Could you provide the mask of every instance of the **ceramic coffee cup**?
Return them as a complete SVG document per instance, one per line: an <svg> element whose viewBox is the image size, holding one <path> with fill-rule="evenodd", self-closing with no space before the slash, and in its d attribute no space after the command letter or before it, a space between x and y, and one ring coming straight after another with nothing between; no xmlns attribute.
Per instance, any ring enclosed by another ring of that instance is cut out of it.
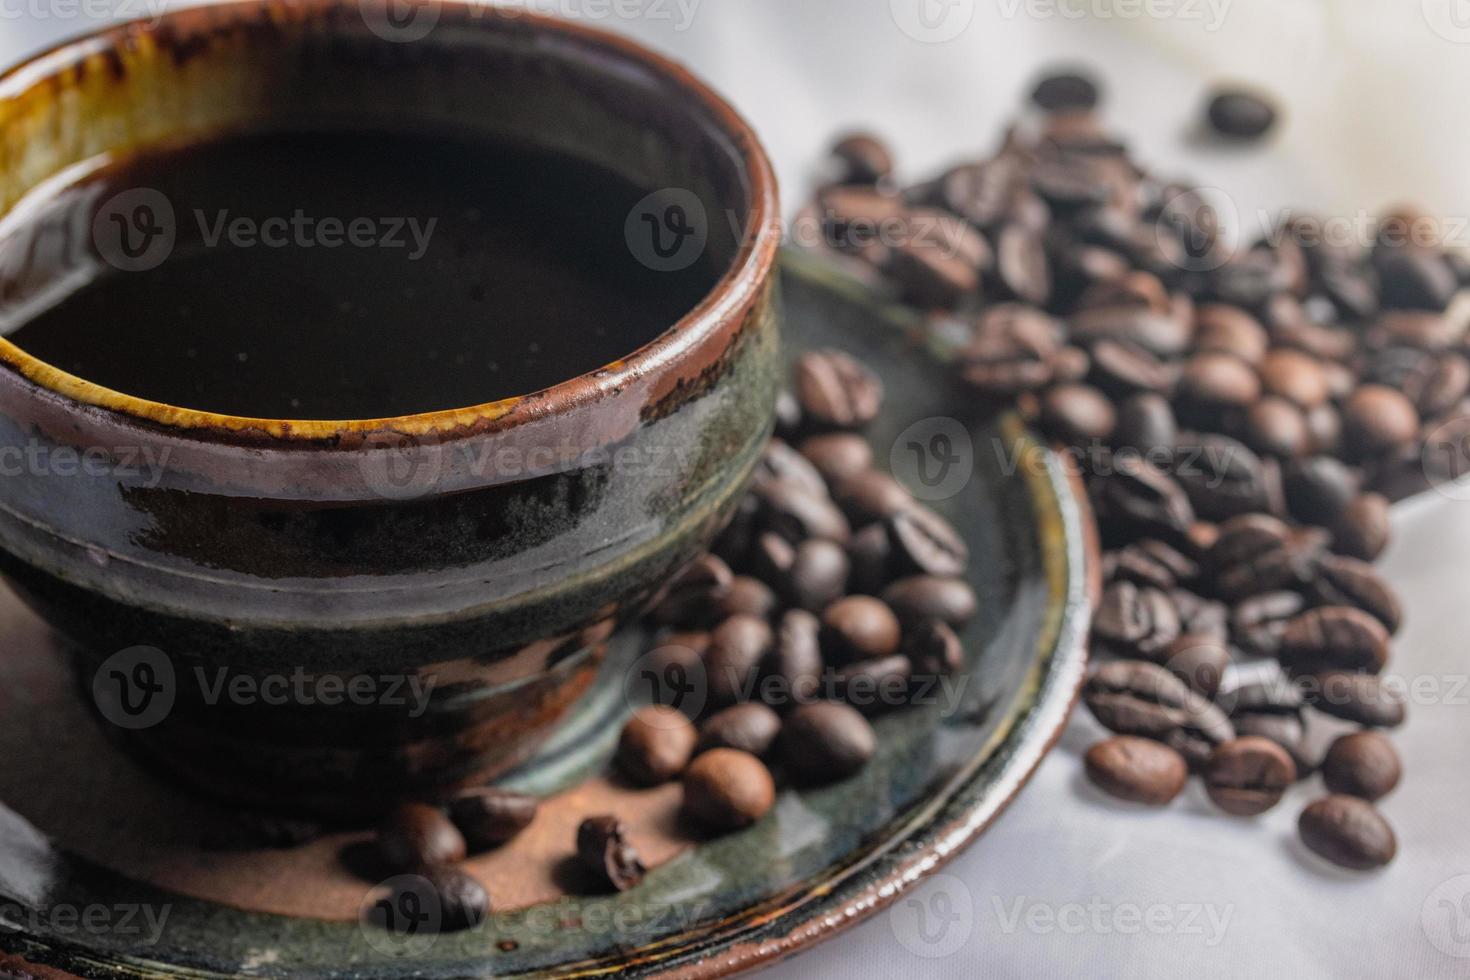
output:
<svg viewBox="0 0 1470 980"><path fill-rule="evenodd" d="M679 188L709 215L704 249L723 271L709 296L655 339L602 369L517 398L408 417L345 421L234 418L147 401L68 374L0 340L0 457L91 460L104 466L13 467L0 482L0 566L21 595L70 641L84 695L95 698L105 723L162 768L217 796L265 807L360 816L404 797L438 797L522 762L595 681L605 641L727 521L772 428L779 359L773 297L779 214L773 172L752 130L714 92L668 61L610 34L487 5L430 4L431 25L390 18L375 2L246 2L178 12L69 43L0 78L0 213L61 174L96 157L233 130L342 121L379 127L439 125L582 157L651 188ZM60 241L77 263L96 262L96 242L72 229ZM621 460L657 458L673 464L624 466ZM22 215L0 227L27 234Z"/></svg>

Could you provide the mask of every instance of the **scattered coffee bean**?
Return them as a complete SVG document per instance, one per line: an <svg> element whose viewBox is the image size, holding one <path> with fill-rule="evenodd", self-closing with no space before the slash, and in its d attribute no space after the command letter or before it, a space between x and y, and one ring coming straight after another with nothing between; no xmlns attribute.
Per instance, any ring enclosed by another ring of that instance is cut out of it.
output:
<svg viewBox="0 0 1470 980"><path fill-rule="evenodd" d="M1051 437L1065 444L1083 446L1095 441L1106 440L1112 433L1116 424L1116 413L1111 403L1095 388L1080 384L1069 384L1052 387L1043 398L1041 420L1042 429Z"/></svg>
<svg viewBox="0 0 1470 980"><path fill-rule="evenodd" d="M766 620L747 615L735 615L724 621L711 635L710 644L703 661L710 700L719 705L732 704L748 696L757 681L759 668L774 644L774 635Z"/></svg>
<svg viewBox="0 0 1470 980"><path fill-rule="evenodd" d="M1370 457L1409 444L1418 436L1420 425L1419 415L1412 403L1400 392L1382 385L1364 385L1349 398L1344 407L1344 436L1346 447L1360 459Z"/></svg>
<svg viewBox="0 0 1470 980"><path fill-rule="evenodd" d="M652 614L655 622L665 625L694 627L712 625L709 621L727 594L734 576L728 564L713 555L704 555L685 568L672 582Z"/></svg>
<svg viewBox="0 0 1470 980"><path fill-rule="evenodd" d="M778 479L756 485L755 491L761 502L761 517L765 528L794 545L809 538L826 538L842 544L848 540L850 529L848 522L836 505L825 495L816 494L805 488L803 484L789 479Z"/></svg>
<svg viewBox="0 0 1470 980"><path fill-rule="evenodd" d="M1354 870L1371 870L1389 864L1397 854L1397 842L1392 828L1371 803L1352 796L1333 794L1318 800L1307 807L1300 816L1298 825L1301 838L1309 849L1332 863Z"/></svg>
<svg viewBox="0 0 1470 980"><path fill-rule="evenodd" d="M1294 673L1311 673L1329 670L1359 671L1376 674L1381 671L1388 659L1389 633L1379 621L1359 609L1344 607L1323 607L1305 612L1287 623L1282 638L1280 657L1283 665Z"/></svg>
<svg viewBox="0 0 1470 980"><path fill-rule="evenodd" d="M913 503L911 496L896 479L887 473L876 469L868 469L845 479L835 487L833 496L838 505L854 526L861 526L888 518L909 508Z"/></svg>
<svg viewBox="0 0 1470 980"><path fill-rule="evenodd" d="M838 663L849 663L881 659L892 655L898 651L901 640L901 627L898 619L890 608L880 600L865 596L849 596L830 605L823 613L823 649L828 658Z"/></svg>
<svg viewBox="0 0 1470 980"><path fill-rule="evenodd" d="M1212 637L1196 635L1184 635L1174 642L1166 652L1165 667L1197 693L1206 698L1213 700L1220 689L1226 673L1233 661L1226 643Z"/></svg>
<svg viewBox="0 0 1470 980"><path fill-rule="evenodd" d="M702 825L721 832L740 829L756 822L770 810L775 801L775 787L773 779L763 763L752 754L729 748L715 748L703 753L693 761L684 776L684 810Z"/></svg>
<svg viewBox="0 0 1470 980"><path fill-rule="evenodd" d="M501 845L512 839L532 823L539 809L539 801L535 796L488 787L462 791L448 805L449 818L465 839L469 853L478 853Z"/></svg>
<svg viewBox="0 0 1470 980"><path fill-rule="evenodd" d="M829 485L836 485L847 479L872 468L874 461L873 452L867 440L857 434L838 432L814 436L801 444L800 453L810 461Z"/></svg>
<svg viewBox="0 0 1470 980"><path fill-rule="evenodd" d="M1116 655L1138 657L1163 662L1170 647L1180 637L1181 625L1177 610L1167 594L1156 588L1139 588L1129 581L1121 580L1115 582L1106 589L1094 619L1093 636L1095 641Z"/></svg>
<svg viewBox="0 0 1470 980"><path fill-rule="evenodd" d="M829 428L852 429L864 427L876 418L881 408L883 397L883 387L877 376L846 353L830 349L807 353L798 360L795 371L795 391L803 411L803 415L809 422Z"/></svg>
<svg viewBox="0 0 1470 980"><path fill-rule="evenodd" d="M824 664L820 642L821 621L807 610L793 609L783 614L777 629L774 648L769 655L764 668L765 675L774 681L780 702L775 706L784 710L797 704L808 703L817 698Z"/></svg>
<svg viewBox="0 0 1470 980"><path fill-rule="evenodd" d="M888 518L887 528L892 550L891 567L900 574L918 574L955 577L963 575L969 563L968 546L952 525L935 511L917 504L913 504Z"/></svg>
<svg viewBox="0 0 1470 980"><path fill-rule="evenodd" d="M1262 137L1274 126L1277 116L1276 108L1262 96L1248 91L1232 89L1218 92L1211 97L1207 109L1207 117L1212 128L1221 135L1242 140L1253 140Z"/></svg>
<svg viewBox="0 0 1470 980"><path fill-rule="evenodd" d="M1389 501L1378 493L1366 493L1356 497L1345 506L1334 525L1335 547L1343 554L1366 561L1375 561L1387 547L1390 534Z"/></svg>
<svg viewBox="0 0 1470 980"><path fill-rule="evenodd" d="M1146 738L1118 735L1092 746L1084 757L1086 772L1093 783L1110 795L1126 800L1153 806L1163 806L1177 797L1187 783L1189 766L1180 754L1162 743Z"/></svg>
<svg viewBox="0 0 1470 980"><path fill-rule="evenodd" d="M1150 662L1125 660L1101 664L1089 675L1083 690L1084 701L1095 718L1111 731L1157 739L1178 751L1195 767L1203 766L1216 746L1235 738L1233 727L1220 709L1194 692L1164 668Z"/></svg>
<svg viewBox="0 0 1470 980"><path fill-rule="evenodd" d="M759 579L746 575L737 575L732 580L728 591L717 608L722 617L744 614L768 619L778 608L778 600L772 589ZM819 538L803 544L829 544ZM841 551L840 546L831 545Z"/></svg>
<svg viewBox="0 0 1470 980"><path fill-rule="evenodd" d="M841 137L833 146L832 155L841 166L838 183L865 184L876 184L892 175L894 167L892 153L885 143L872 134L864 132L854 132Z"/></svg>
<svg viewBox="0 0 1470 980"><path fill-rule="evenodd" d="M1040 80L1031 93L1032 102L1045 111L1052 112L1071 110L1089 110L1098 106L1099 94L1097 83L1086 75L1076 72L1063 72L1048 75Z"/></svg>
<svg viewBox="0 0 1470 980"><path fill-rule="evenodd" d="M1322 769L1324 781L1330 792L1358 797L1372 802L1386 796L1396 788L1402 776L1401 764L1397 753L1388 739L1377 732L1359 732L1342 736L1333 743L1325 758Z"/></svg>
<svg viewBox="0 0 1470 980"><path fill-rule="evenodd" d="M946 676L957 674L965 667L966 661L964 647L958 636L947 623L934 619L913 627L906 633L904 653L912 664L912 676L916 682Z"/></svg>
<svg viewBox="0 0 1470 980"><path fill-rule="evenodd" d="M818 613L846 593L850 569L850 563L846 552L842 546L828 540L812 539L801 543L796 549L786 578L784 591L787 601L793 606Z"/></svg>
<svg viewBox="0 0 1470 980"><path fill-rule="evenodd" d="M374 905L374 917L383 917L375 923L383 928L406 935L447 933L476 928L484 922L490 911L490 898L485 888L475 879L457 868L440 866L420 869L412 873L395 876L390 883L392 890L383 904ZM411 917L411 925L404 924Z"/></svg>
<svg viewBox="0 0 1470 980"><path fill-rule="evenodd" d="M799 707L788 716L778 743L783 764L798 780L808 783L823 783L844 779L861 769L876 751L876 733L862 714L849 706L832 702L818 702Z"/></svg>
<svg viewBox="0 0 1470 980"><path fill-rule="evenodd" d="M701 753L717 748L735 749L761 758L769 752L781 730L781 720L774 710L762 703L752 702L729 707L709 717L700 725L697 751Z"/></svg>
<svg viewBox="0 0 1470 980"><path fill-rule="evenodd" d="M1285 749L1272 740L1253 736L1246 736L1218 745L1204 769L1205 788L1212 801L1224 811L1237 816L1255 816L1274 807L1297 778L1294 761Z"/></svg>
<svg viewBox="0 0 1470 980"><path fill-rule="evenodd" d="M626 831L621 821L610 815L588 817L579 826L576 837L576 849L581 862L602 884L619 892L627 891L640 883L646 875L646 870L637 851L626 839Z"/></svg>
<svg viewBox="0 0 1470 980"><path fill-rule="evenodd" d="M955 628L963 628L977 613L978 601L974 591L963 579L928 575L919 575L901 579L888 586L880 596L906 627L929 620L939 620Z"/></svg>
<svg viewBox="0 0 1470 980"><path fill-rule="evenodd" d="M467 855L467 844L463 835L439 808L424 803L407 803L394 808L379 826L377 839L378 851L386 867L394 872L416 872L439 866L456 864Z"/></svg>
<svg viewBox="0 0 1470 980"><path fill-rule="evenodd" d="M1326 714L1369 727L1394 728L1404 723L1407 711L1405 702L1401 693L1385 685L1378 676L1349 671L1323 671L1300 679L1303 696L1314 708Z"/></svg>
<svg viewBox="0 0 1470 980"><path fill-rule="evenodd" d="M685 714L672 707L653 705L639 708L622 729L615 759L621 771L636 783L647 786L657 785L670 781L683 771L691 759L699 736L695 727Z"/></svg>
<svg viewBox="0 0 1470 980"><path fill-rule="evenodd" d="M1333 606L1352 606L1372 615L1392 634L1399 630L1402 620L1402 607L1397 595L1367 562L1341 556L1325 555L1318 559L1309 592L1319 604Z"/></svg>

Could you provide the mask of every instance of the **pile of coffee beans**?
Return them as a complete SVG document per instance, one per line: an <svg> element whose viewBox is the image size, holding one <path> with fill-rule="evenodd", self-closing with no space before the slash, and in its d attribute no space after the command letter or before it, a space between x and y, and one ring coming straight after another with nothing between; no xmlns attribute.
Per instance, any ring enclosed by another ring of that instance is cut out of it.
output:
<svg viewBox="0 0 1470 980"><path fill-rule="evenodd" d="M375 876L388 875L390 908L438 909L417 927L432 931L458 931L478 926L491 911L491 899L483 884L457 867L467 856L497 847L513 839L534 821L540 803L535 797L487 787L468 790L457 795L445 806L409 802L393 809L377 828Z"/></svg>
<svg viewBox="0 0 1470 980"><path fill-rule="evenodd" d="M1294 215L1249 247L1234 247L1205 191L1150 173L1098 119L1099 87L1082 72L1044 78L995 153L906 188L895 178L893 153L872 135L847 136L836 149L838 180L820 188L803 218L822 229L822 251L925 316L935 337L945 339L981 410L1018 408L1080 466L1103 538L1105 585L1091 640L1098 663L1084 694L1093 715L1118 735L1087 753L1086 769L1098 786L1125 799L1160 805L1176 797L1194 772L1223 812L1260 814L1320 766L1332 795L1306 809L1299 824L1303 841L1318 854L1347 867L1375 867L1393 858L1393 833L1371 804L1399 781L1394 750L1378 732L1349 735L1332 748L1329 768L1309 748L1313 711L1372 730L1403 723L1404 703L1379 678L1402 620L1400 601L1369 565L1389 542L1389 502L1459 475L1455 459L1424 451L1437 429L1470 432L1470 262L1433 238L1434 221L1410 209L1387 215L1361 245L1318 234L1322 223ZM1209 113L1219 130L1250 138L1270 128L1277 113L1248 92L1223 91Z"/></svg>
<svg viewBox="0 0 1470 980"><path fill-rule="evenodd" d="M694 824L716 835L749 826L767 813L775 802L777 776L805 785L841 780L861 770L876 751L871 716L929 701L939 679L963 670L966 656L957 632L977 613L977 597L964 578L970 557L965 542L945 518L918 501L891 475L875 466L873 449L861 432L883 410L883 385L870 369L840 350L817 350L797 360L791 392L781 398L777 437L766 447L749 492L711 550L669 585L649 616L660 633L640 668L661 681L622 731L615 764L627 780L646 786L681 780L684 811ZM872 145L856 141L839 148L852 172L870 175L886 166Z"/></svg>

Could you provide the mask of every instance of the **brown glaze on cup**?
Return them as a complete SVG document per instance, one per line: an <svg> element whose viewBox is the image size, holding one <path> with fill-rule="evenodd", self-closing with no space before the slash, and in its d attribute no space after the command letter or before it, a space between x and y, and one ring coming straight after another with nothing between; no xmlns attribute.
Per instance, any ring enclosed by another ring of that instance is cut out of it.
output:
<svg viewBox="0 0 1470 980"><path fill-rule="evenodd" d="M0 567L34 606L76 643L84 688L115 652L142 644L162 651L174 671L174 703L163 720L130 733L165 768L218 795L273 805L359 814L407 796L435 797L503 771L525 757L595 679L605 638L709 540L733 508L772 425L779 355L772 297L779 214L773 173L751 129L709 89L673 64L618 37L519 12L438 3L436 28L411 44L384 40L366 6L339 0L240 3L171 13L154 22L124 25L56 49L0 79L0 212L67 168L100 156L240 129L327 124L448 127L578 155L653 188L688 188L708 210L708 251L726 271L711 295L664 333L622 360L544 390L489 404L400 418L330 421L236 418L150 402L73 378L0 339L0 447L100 450L119 463L103 477L26 474L0 481ZM300 670L309 678L397 677L429 691L428 707L209 702L197 678L223 669L256 682ZM78 262L100 262L92 242L65 240ZM663 466L620 467L615 454L640 451ZM163 464L128 477L122 454ZM507 451L527 464L508 470L484 463Z"/></svg>

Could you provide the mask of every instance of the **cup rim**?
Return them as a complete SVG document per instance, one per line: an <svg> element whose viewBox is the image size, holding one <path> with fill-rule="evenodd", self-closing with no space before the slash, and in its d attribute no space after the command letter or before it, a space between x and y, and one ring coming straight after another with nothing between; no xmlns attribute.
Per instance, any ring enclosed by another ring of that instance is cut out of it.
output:
<svg viewBox="0 0 1470 980"><path fill-rule="evenodd" d="M366 437L448 440L512 427L520 421L564 413L625 389L632 382L668 369L752 301L773 274L779 247L779 199L775 171L753 127L721 95L682 65L630 39L611 32L528 11L509 12L474 0L435 0L443 17L457 18L460 24L529 24L535 31L557 33L575 42L606 49L615 56L654 71L691 98L739 156L749 191L748 232L725 270L700 302L660 333L617 361L542 389L476 405L407 415L342 420L257 418L185 408L116 391L55 367L0 336L0 363L42 389L77 404L159 426L178 435L256 437L289 444L360 442ZM160 48L187 41L189 32L176 30L182 22L210 34L279 10L304 12L308 17L359 6L368 0L232 0L226 3L178 8L156 18L126 22L61 42L0 72L0 101L61 74L79 62L136 42L137 32L152 32ZM537 411L514 416L515 407L534 398Z"/></svg>

